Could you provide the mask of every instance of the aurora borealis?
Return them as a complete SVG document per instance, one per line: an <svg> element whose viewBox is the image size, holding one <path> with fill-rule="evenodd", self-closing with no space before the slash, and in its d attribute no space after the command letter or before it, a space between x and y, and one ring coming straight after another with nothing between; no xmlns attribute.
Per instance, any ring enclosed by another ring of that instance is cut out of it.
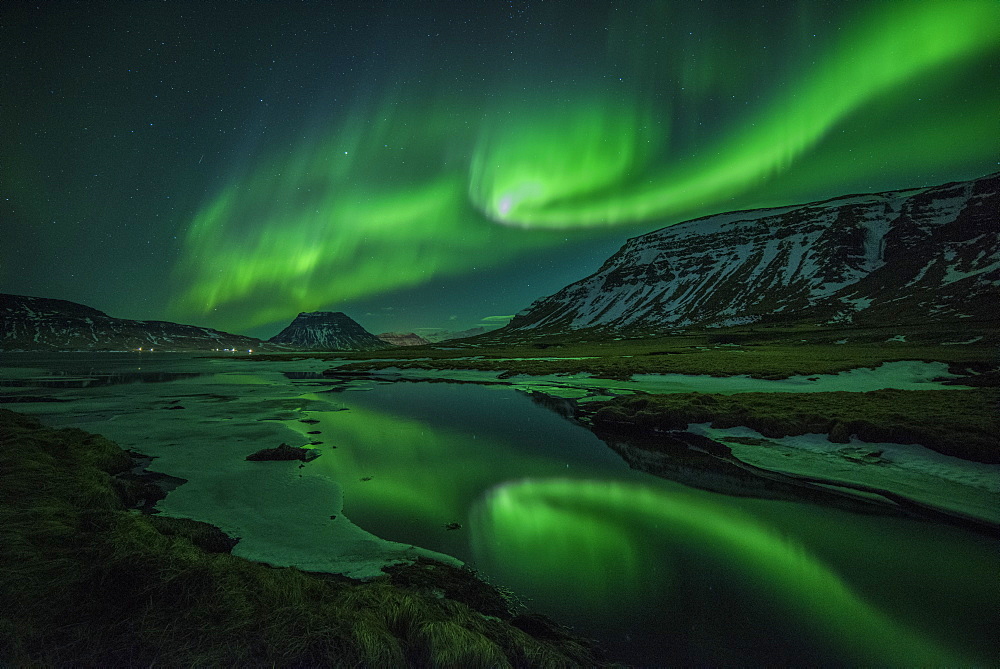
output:
<svg viewBox="0 0 1000 669"><path fill-rule="evenodd" d="M80 301L125 318L162 318L270 336L300 310L345 310L372 330L470 326L517 309L591 271L626 238L695 216L975 177L996 170L1000 150L999 5L992 0L865 2L773 1L747 8L717 0L709 2L378 3L347 7L328 3L61 3L0 9L6 71L0 204L5 240L0 266L5 291Z"/></svg>

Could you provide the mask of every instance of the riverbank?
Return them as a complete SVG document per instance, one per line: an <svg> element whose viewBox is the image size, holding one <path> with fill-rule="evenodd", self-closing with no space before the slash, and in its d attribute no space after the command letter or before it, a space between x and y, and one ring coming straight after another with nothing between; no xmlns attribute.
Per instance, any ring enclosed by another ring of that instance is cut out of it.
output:
<svg viewBox="0 0 1000 669"><path fill-rule="evenodd" d="M386 570L385 576L366 582L255 563L229 554L233 543L206 524L144 515L133 509L150 493L147 485L128 476L134 460L110 440L76 429L52 429L27 416L0 409L0 434L3 444L0 483L0 593L5 603L0 623L0 662L11 665L170 666L222 665L480 666L603 665L594 648L543 617L524 613L509 597L479 580L467 570L425 560Z"/></svg>
<svg viewBox="0 0 1000 669"><path fill-rule="evenodd" d="M782 379L798 375L832 374L863 367L873 368L888 362L908 361L941 362L956 374L970 376L977 385L1000 385L996 352L1000 341L994 324L962 323L960 328L952 324L930 324L874 328L799 326L767 328L734 328L711 331L691 331L662 336L630 338L586 331L560 335L537 333L520 341L500 338L503 331L474 338L413 347L400 347L378 352L308 352L254 355L256 360L286 360L305 357L340 362L339 369L346 371L391 368L436 370L474 370L535 375L589 373L599 378L626 380L637 374L676 374L726 376L745 375L759 379Z"/></svg>
<svg viewBox="0 0 1000 669"><path fill-rule="evenodd" d="M922 445L943 454L977 462L1000 464L1000 411L1000 388L979 388L966 390L877 390L866 392L764 393L753 392L730 395L683 393L626 396L581 404L580 412L597 428L649 433L665 430L682 430L692 423L711 423L713 428L748 427L770 438L811 434L826 434L832 443L848 443L853 435L862 441Z"/></svg>

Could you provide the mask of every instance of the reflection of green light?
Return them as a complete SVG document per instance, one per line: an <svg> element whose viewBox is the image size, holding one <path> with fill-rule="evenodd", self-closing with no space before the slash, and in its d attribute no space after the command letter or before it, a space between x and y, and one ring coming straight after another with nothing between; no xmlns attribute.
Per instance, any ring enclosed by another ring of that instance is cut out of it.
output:
<svg viewBox="0 0 1000 669"><path fill-rule="evenodd" d="M492 565L491 571L503 574L505 580L516 583L520 592L543 593L546 601L560 601L570 597L574 607L584 607L593 614L601 613L605 618L628 613L647 597L642 569L650 563L650 555L639 556L643 546L632 528L621 522L613 510L605 516L590 509L582 513L573 503L541 502L524 493L536 483L503 485L489 495L485 512L472 517L473 541L479 563Z"/></svg>
<svg viewBox="0 0 1000 669"><path fill-rule="evenodd" d="M420 421L352 405L348 411L311 412L311 416L321 421L316 427L321 431L324 444L339 446L309 464L310 471L326 473L343 487L346 514L356 520L354 509L390 514L402 509L433 527L456 520L481 490L507 478L523 475L524 471L538 471L553 474L564 468L564 464L525 454L482 435L475 438L468 434L439 428ZM323 400L321 395L304 395L308 399ZM492 453L497 460L484 457L484 453ZM360 481L371 475L372 481Z"/></svg>
<svg viewBox="0 0 1000 669"><path fill-rule="evenodd" d="M570 583L589 605L614 610L651 595L681 576L669 568L666 583L658 582L660 548L694 554L698 563L709 563L744 575L754 588L784 609L789 626L809 632L818 643L853 661L881 665L935 666L968 665L880 612L856 595L836 574L794 542L748 518L701 498L630 484L573 480L544 480L509 484L494 490L483 503L476 518L475 546L480 563L509 567L503 570L523 592L565 592Z"/></svg>
<svg viewBox="0 0 1000 669"><path fill-rule="evenodd" d="M478 444L462 434L434 429L422 422L355 407L349 410L331 413L313 412L313 418L319 418L324 443L337 445L338 449L310 463L311 471L327 472L344 488L345 512L350 516L352 507L377 508L388 514L400 508L433 524L452 520L456 509L462 509L461 499L474 493L469 489L487 473L488 466L478 455ZM367 476L374 476L373 481L360 481Z"/></svg>

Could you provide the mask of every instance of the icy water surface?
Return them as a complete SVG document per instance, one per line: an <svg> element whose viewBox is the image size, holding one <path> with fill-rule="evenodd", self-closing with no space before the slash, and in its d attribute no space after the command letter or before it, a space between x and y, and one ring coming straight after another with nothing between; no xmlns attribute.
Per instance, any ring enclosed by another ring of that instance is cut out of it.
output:
<svg viewBox="0 0 1000 669"><path fill-rule="evenodd" d="M988 663L998 652L995 631L1000 623L1000 543L958 528L888 515L862 514L810 503L717 494L631 469L617 453L584 429L511 387L444 383L334 382L309 377L323 362L244 363L178 357L106 357L87 367L83 356L41 359L0 357L0 377L9 381L59 377L117 379L115 384L44 386L19 383L0 388L1 396L69 401L27 401L2 406L38 415L51 424L80 426L157 457L154 468L189 480L159 504L165 513L200 518L243 537L236 554L277 563L357 572L384 555L396 560L422 552L461 559L520 596L532 610L544 612L601 641L616 657L643 664L867 664L887 666ZM247 453L282 442L314 445L322 455L308 464L245 462Z"/></svg>

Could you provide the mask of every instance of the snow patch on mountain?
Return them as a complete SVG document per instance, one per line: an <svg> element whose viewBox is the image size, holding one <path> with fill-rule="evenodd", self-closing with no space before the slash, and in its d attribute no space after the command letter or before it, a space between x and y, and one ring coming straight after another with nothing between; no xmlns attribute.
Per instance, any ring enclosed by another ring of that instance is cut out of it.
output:
<svg viewBox="0 0 1000 669"><path fill-rule="evenodd" d="M340 350L376 350L388 348L392 346L366 330L358 323L342 312L328 312L318 311L300 313L291 324L269 340L272 343L300 349L333 351Z"/></svg>
<svg viewBox="0 0 1000 669"><path fill-rule="evenodd" d="M160 321L142 321L115 318L88 306L63 300L3 294L0 297L0 350L70 350L74 351L109 350L121 351L142 348L161 348L167 350L206 350L232 348L244 350L268 348L261 340L196 326Z"/></svg>
<svg viewBox="0 0 1000 669"><path fill-rule="evenodd" d="M1000 297L1000 174L971 181L874 194L846 196L809 204L721 214L685 222L628 240L596 273L530 305L515 316L507 330L570 330L595 327L657 331L693 325L715 327L739 323L809 319L814 322L891 322L959 318L994 318Z"/></svg>

